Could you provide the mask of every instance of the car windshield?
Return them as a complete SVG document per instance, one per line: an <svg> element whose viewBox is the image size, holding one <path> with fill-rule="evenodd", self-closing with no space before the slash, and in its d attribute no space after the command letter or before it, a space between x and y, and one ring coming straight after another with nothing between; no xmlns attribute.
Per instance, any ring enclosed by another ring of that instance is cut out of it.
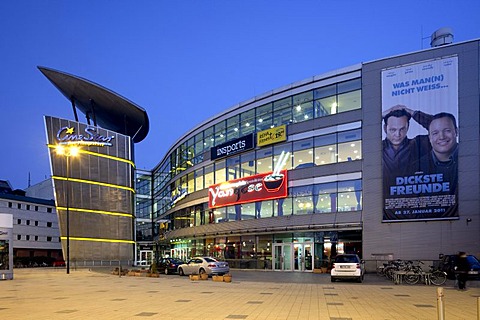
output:
<svg viewBox="0 0 480 320"><path fill-rule="evenodd" d="M356 256L337 256L335 260L336 263L358 263L358 260Z"/></svg>
<svg viewBox="0 0 480 320"><path fill-rule="evenodd" d="M183 261L179 259L171 259L171 262L174 263L183 263Z"/></svg>
<svg viewBox="0 0 480 320"><path fill-rule="evenodd" d="M212 258L206 257L204 258L206 262L216 262L218 261Z"/></svg>
<svg viewBox="0 0 480 320"><path fill-rule="evenodd" d="M471 264L480 264L480 263L476 257L471 255L467 256L467 261Z"/></svg>

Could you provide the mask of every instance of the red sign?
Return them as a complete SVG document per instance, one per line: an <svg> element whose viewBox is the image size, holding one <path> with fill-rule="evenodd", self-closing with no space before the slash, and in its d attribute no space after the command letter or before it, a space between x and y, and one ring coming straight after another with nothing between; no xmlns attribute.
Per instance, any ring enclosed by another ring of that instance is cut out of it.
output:
<svg viewBox="0 0 480 320"><path fill-rule="evenodd" d="M246 203L264 200L283 198L287 197L288 191L287 174L287 170L282 170L277 174L269 173L259 174L243 178L232 180L218 184L213 185L209 187L209 208L215 208L238 204Z"/></svg>

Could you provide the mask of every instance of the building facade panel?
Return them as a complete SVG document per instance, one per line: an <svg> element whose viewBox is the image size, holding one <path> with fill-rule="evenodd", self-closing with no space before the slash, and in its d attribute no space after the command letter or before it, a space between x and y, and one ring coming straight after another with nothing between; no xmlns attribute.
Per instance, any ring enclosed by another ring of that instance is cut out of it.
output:
<svg viewBox="0 0 480 320"><path fill-rule="evenodd" d="M55 198L64 254L69 243L70 261L114 260L129 261L133 260L134 245L133 234L134 186L133 178L134 166L132 159L132 145L131 138L111 131L73 121L46 116L45 120L55 194ZM67 153L62 154L58 152L60 147L67 147ZM74 155L72 147L78 148L78 155Z"/></svg>

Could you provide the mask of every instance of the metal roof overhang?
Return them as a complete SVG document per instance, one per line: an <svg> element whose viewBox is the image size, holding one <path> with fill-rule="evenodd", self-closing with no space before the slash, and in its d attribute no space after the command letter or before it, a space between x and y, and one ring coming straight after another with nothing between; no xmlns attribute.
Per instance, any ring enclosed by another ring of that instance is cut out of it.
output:
<svg viewBox="0 0 480 320"><path fill-rule="evenodd" d="M116 93L88 80L56 70L39 66L38 68L47 78L72 104L74 111L76 121L78 121L76 113L75 106L86 116L88 121L93 120L94 124L106 129L114 131L131 137L134 143L140 142L147 136L149 129L149 121L147 113L144 109Z"/></svg>

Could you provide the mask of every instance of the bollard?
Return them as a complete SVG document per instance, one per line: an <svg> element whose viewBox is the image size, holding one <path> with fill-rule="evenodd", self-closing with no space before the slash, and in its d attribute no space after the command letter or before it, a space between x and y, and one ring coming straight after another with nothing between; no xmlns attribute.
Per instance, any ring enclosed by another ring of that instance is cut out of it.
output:
<svg viewBox="0 0 480 320"><path fill-rule="evenodd" d="M437 319L440 320L445 320L445 312L444 299L443 301L444 295L443 288L437 288Z"/></svg>
<svg viewBox="0 0 480 320"><path fill-rule="evenodd" d="M122 274L121 266L121 262L119 259L119 269L118 267L119 274L119 278L121 278L121 272Z"/></svg>
<svg viewBox="0 0 480 320"><path fill-rule="evenodd" d="M480 297L477 297L477 320L480 320Z"/></svg>

